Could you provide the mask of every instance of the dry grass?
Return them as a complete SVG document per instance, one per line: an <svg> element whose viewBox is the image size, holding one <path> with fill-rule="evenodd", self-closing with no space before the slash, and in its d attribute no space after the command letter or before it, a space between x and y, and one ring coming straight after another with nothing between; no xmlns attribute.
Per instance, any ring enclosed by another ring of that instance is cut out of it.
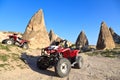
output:
<svg viewBox="0 0 120 80"><path fill-rule="evenodd" d="M87 55L91 56L95 56L100 55L106 57L112 58L119 57L120 55L120 49L118 48L116 48L112 50L108 50L98 51L86 53Z"/></svg>

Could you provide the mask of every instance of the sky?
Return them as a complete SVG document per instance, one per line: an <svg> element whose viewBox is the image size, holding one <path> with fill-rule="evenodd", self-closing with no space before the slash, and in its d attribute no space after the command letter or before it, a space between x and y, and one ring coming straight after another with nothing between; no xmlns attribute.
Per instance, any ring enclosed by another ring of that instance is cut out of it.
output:
<svg viewBox="0 0 120 80"><path fill-rule="evenodd" d="M112 27L115 32L119 35L120 35L120 0L0 0L0 31L8 31L19 32L24 33L24 32L29 21L32 17L38 10L42 9L44 13L45 24L48 32L49 32L51 28L54 32L55 33L61 37L61 38L66 39L74 43L76 40L81 31L84 31L88 39L90 45L96 45L97 42L100 29L101 22L104 21L107 25L108 27Z"/></svg>

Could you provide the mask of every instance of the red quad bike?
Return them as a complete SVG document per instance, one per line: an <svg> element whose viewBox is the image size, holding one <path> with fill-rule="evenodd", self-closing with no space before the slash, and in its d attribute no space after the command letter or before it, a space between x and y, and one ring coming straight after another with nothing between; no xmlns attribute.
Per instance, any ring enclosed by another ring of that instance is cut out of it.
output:
<svg viewBox="0 0 120 80"><path fill-rule="evenodd" d="M25 49L26 49L30 48L28 47L28 43L29 41L23 39L17 36L17 34L11 34L13 35L8 35L9 38L2 41L3 44L7 44L10 45L15 44Z"/></svg>
<svg viewBox="0 0 120 80"><path fill-rule="evenodd" d="M46 69L51 67L54 66L55 70L55 74L56 72L57 76L62 77L64 77L68 75L71 69L71 65L72 66L76 68L81 69L83 65L83 60L82 56L78 56L79 50L72 50L69 48L64 48L60 46L56 46L52 45L54 46L50 46L46 48L42 49L42 52L40 57L38 58L37 63L37 67L42 70L46 70Z"/></svg>

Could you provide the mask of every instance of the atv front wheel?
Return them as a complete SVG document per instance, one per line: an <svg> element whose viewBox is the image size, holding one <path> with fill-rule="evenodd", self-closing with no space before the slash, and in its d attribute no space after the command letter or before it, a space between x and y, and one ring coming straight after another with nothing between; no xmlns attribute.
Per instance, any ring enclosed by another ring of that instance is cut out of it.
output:
<svg viewBox="0 0 120 80"><path fill-rule="evenodd" d="M27 43L23 43L22 48L27 49L29 48Z"/></svg>
<svg viewBox="0 0 120 80"><path fill-rule="evenodd" d="M40 56L37 61L37 67L42 70L46 70L49 66L49 60L47 56Z"/></svg>
<svg viewBox="0 0 120 80"><path fill-rule="evenodd" d="M69 60L65 58L61 58L57 63L55 66L55 73L60 77L64 77L68 75L71 69L71 64Z"/></svg>
<svg viewBox="0 0 120 80"><path fill-rule="evenodd" d="M82 56L78 56L76 60L77 63L74 65L76 68L81 69L83 65L83 60Z"/></svg>

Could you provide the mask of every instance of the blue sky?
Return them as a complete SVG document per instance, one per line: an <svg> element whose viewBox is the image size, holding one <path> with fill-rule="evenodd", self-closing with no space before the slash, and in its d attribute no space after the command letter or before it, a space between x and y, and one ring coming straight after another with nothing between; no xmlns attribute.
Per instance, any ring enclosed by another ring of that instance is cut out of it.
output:
<svg viewBox="0 0 120 80"><path fill-rule="evenodd" d="M51 29L58 35L63 38L68 40L72 42L75 42L78 36L82 29L84 31L88 39L90 44L96 44L97 42L99 32L100 28L100 25L102 21L105 21L108 27L112 27L116 33L120 35L120 0L0 0L0 31L7 31L24 32L27 25L32 16L40 9L43 9L46 27L49 33L50 29Z"/></svg>

